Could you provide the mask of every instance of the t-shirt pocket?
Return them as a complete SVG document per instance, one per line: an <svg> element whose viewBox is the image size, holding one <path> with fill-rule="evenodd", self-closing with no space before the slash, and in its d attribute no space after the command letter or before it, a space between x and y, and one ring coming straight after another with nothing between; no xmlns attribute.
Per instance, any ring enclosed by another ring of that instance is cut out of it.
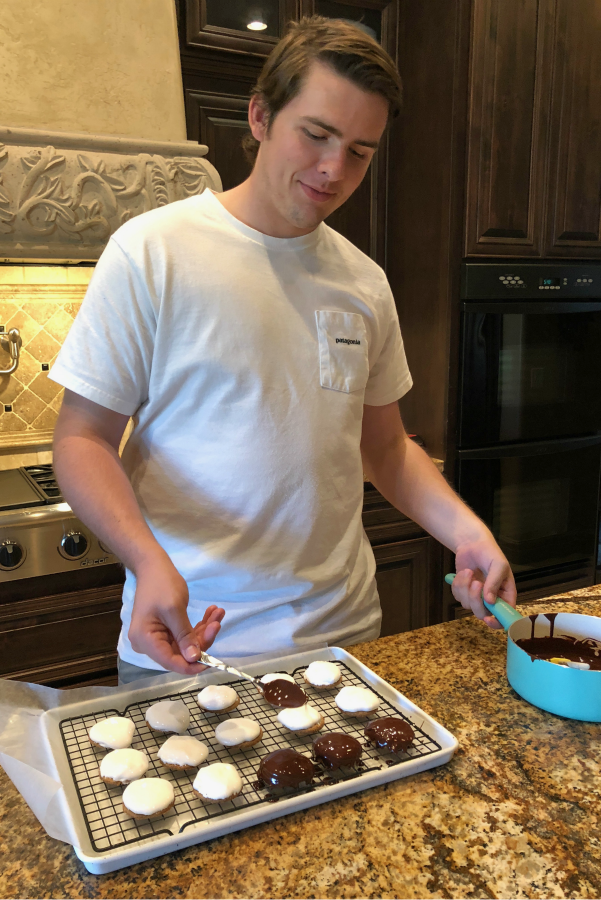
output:
<svg viewBox="0 0 601 900"><path fill-rule="evenodd" d="M367 346L367 334L364 320L361 314L327 310L316 310L316 317L319 346L320 372L320 382L323 387L348 393L365 389L369 373Z"/></svg>

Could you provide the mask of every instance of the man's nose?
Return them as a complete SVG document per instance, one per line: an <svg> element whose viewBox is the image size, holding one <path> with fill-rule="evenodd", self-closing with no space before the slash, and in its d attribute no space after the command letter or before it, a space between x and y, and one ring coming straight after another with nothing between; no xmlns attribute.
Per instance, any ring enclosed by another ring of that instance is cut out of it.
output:
<svg viewBox="0 0 601 900"><path fill-rule="evenodd" d="M343 178L346 161L346 154L344 148L336 149L330 148L321 158L318 167L320 174L326 175L329 181L333 182L341 180Z"/></svg>

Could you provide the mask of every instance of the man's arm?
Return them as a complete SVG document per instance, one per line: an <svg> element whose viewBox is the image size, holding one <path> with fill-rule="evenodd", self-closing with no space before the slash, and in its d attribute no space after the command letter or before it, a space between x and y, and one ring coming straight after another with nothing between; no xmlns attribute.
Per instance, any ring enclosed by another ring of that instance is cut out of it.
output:
<svg viewBox="0 0 601 900"><path fill-rule="evenodd" d="M501 627L493 616L489 615L482 602L481 591L490 604L499 596L515 606L517 593L509 563L486 526L453 491L424 451L409 438L403 426L397 402L381 406L364 406L363 425L361 447L365 472L375 486L387 500L455 553L457 573L452 589L455 598L491 627Z"/></svg>
<svg viewBox="0 0 601 900"><path fill-rule="evenodd" d="M129 417L105 408L66 389L55 431L54 446L54 469L64 496L78 517L108 546L118 548L119 557L135 575L137 584L129 636L134 651L147 655L166 669L190 676L206 668L195 661L201 651L210 647L218 633L225 611L210 605L201 621L193 630L187 615L188 595L187 585L146 524L118 454L119 444Z"/></svg>

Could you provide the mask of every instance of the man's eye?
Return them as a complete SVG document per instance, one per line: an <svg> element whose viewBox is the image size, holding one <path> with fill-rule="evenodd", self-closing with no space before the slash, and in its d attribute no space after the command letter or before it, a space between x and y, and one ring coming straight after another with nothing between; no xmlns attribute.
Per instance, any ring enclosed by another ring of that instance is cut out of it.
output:
<svg viewBox="0 0 601 900"><path fill-rule="evenodd" d="M351 152L355 157L356 158L361 160L365 158L365 154L360 153L352 148L351 147Z"/></svg>
<svg viewBox="0 0 601 900"><path fill-rule="evenodd" d="M311 139L317 141L323 141L327 140L327 136L323 135L317 135L311 132L307 129L303 129L304 132L306 136L307 136Z"/></svg>

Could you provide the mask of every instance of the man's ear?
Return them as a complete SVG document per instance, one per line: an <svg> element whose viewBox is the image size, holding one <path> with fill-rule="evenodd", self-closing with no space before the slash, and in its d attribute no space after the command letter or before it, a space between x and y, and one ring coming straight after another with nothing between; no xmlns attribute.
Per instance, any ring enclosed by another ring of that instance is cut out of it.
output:
<svg viewBox="0 0 601 900"><path fill-rule="evenodd" d="M253 95L250 100L248 112L248 120L252 135L257 141L261 142L266 136L269 123L269 114L263 102L261 97L257 95Z"/></svg>

